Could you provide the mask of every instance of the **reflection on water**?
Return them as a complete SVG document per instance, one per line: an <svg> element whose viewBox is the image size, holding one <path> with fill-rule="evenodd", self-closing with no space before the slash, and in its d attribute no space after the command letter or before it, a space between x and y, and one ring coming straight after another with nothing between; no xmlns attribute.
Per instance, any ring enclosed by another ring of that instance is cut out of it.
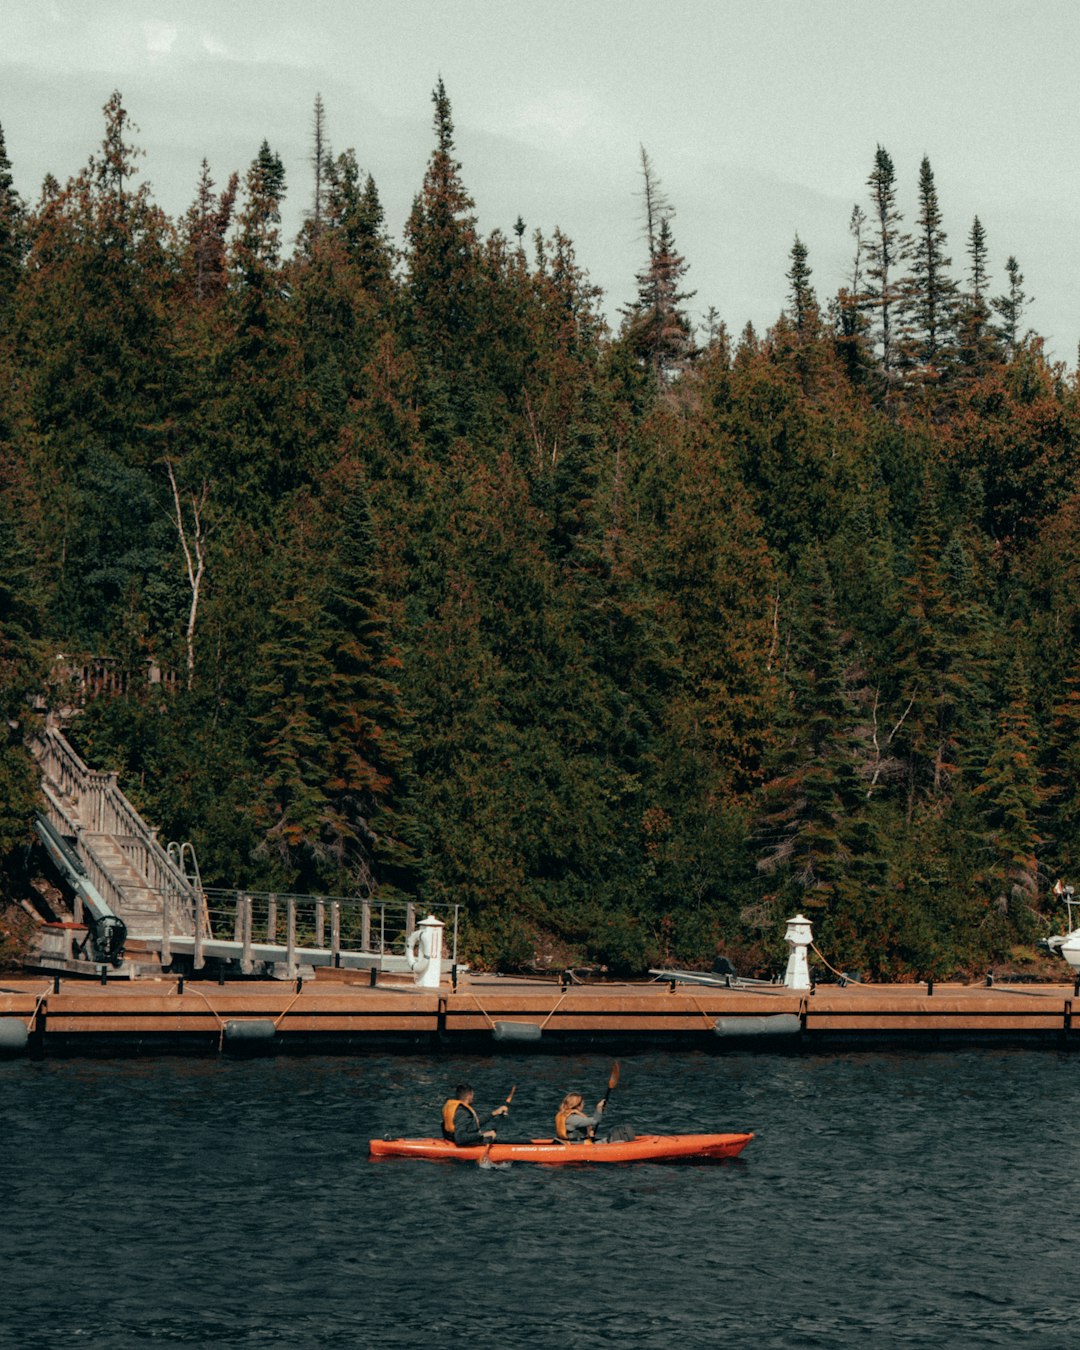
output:
<svg viewBox="0 0 1080 1350"><path fill-rule="evenodd" d="M479 1106L495 1106L517 1084L507 1137L549 1133L557 1101L571 1088L602 1096L611 1061L588 1055L557 1057L62 1061L0 1063L1 1345L14 1347L301 1346L726 1345L764 1347L1068 1345L1075 1331L1073 1230L1080 1190L1080 1066L1064 1054L1003 1051L921 1055L867 1054L827 1057L644 1055L625 1058L609 1119L650 1131L754 1130L758 1134L739 1160L709 1165L480 1169L473 1165L366 1159L372 1135L437 1133L441 1100L459 1077L475 1083Z"/></svg>

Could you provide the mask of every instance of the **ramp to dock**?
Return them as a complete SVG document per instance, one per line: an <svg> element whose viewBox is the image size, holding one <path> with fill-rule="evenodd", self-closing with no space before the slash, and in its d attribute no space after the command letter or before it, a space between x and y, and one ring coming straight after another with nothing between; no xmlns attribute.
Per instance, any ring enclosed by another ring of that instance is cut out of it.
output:
<svg viewBox="0 0 1080 1350"><path fill-rule="evenodd" d="M174 964L198 972L211 960L248 975L259 972L290 980L303 970L325 967L407 972L406 943L417 922L414 904L362 897L271 894L203 887L197 868L189 845L165 847L118 786L117 774L90 769L56 726L49 726L31 739L31 749L40 768L45 806L40 834L71 892L74 924L45 925L35 966L46 970L89 973L94 964L93 950L82 940L84 919L100 921L102 914L116 915L127 929L125 976L157 972ZM443 964L447 972L457 959L459 905L442 906L446 935Z"/></svg>

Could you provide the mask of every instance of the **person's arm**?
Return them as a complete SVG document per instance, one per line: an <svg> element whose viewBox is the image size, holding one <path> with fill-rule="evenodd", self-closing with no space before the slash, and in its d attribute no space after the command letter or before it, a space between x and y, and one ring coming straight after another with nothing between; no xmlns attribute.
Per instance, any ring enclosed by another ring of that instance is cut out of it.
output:
<svg viewBox="0 0 1080 1350"><path fill-rule="evenodd" d="M458 1146L466 1146L484 1143L483 1135L472 1113L464 1105L459 1105L456 1109L453 1122L454 1134L454 1143Z"/></svg>
<svg viewBox="0 0 1080 1350"><path fill-rule="evenodd" d="M582 1111L575 1111L568 1115L566 1121L567 1134L573 1134L581 1132L590 1133L595 1129L601 1118L602 1112L598 1111L591 1116Z"/></svg>

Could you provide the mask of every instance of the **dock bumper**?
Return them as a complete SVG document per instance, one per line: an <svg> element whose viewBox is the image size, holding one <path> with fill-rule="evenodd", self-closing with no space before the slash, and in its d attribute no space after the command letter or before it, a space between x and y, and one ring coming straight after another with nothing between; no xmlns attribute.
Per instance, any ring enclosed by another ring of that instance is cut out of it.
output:
<svg viewBox="0 0 1080 1350"><path fill-rule="evenodd" d="M729 1038L792 1036L800 1034L803 1028L801 1018L795 1013L780 1013L758 1016L722 1016L717 1018L713 1025L714 1032L718 1037Z"/></svg>

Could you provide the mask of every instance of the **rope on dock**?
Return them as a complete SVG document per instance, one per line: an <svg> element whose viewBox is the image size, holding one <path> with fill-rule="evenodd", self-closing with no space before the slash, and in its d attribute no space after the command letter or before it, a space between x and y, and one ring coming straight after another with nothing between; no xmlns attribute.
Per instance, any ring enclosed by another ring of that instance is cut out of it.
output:
<svg viewBox="0 0 1080 1350"><path fill-rule="evenodd" d="M303 991L302 984L290 1001L274 1021L275 1031L281 1022L286 1016L300 997Z"/></svg>
<svg viewBox="0 0 1080 1350"><path fill-rule="evenodd" d="M540 1024L540 1031L546 1026L567 996L565 990L560 996L556 1003L544 1019Z"/></svg>
<svg viewBox="0 0 1080 1350"><path fill-rule="evenodd" d="M484 1016L493 1030L495 1026L495 1022L482 1006L476 996L470 991L469 997L470 996L483 1016Z"/></svg>
<svg viewBox="0 0 1080 1350"><path fill-rule="evenodd" d="M52 986L48 985L38 997L34 1008L26 1024L28 1031L32 1030L36 1021L39 1012Z"/></svg>
<svg viewBox="0 0 1080 1350"><path fill-rule="evenodd" d="M691 995L690 998L696 1009L704 1018L707 1027L711 1030L715 1030L715 1013L711 1016L705 1011L695 997Z"/></svg>
<svg viewBox="0 0 1080 1350"><path fill-rule="evenodd" d="M844 972L838 970L829 963L820 951L816 944L811 943L811 949L823 963L830 972L849 983L862 986L866 983Z"/></svg>
<svg viewBox="0 0 1080 1350"><path fill-rule="evenodd" d="M218 1051L221 1052L225 1034L225 1022L203 992L197 989L187 991L200 997L219 1024L219 1038Z"/></svg>
<svg viewBox="0 0 1080 1350"><path fill-rule="evenodd" d="M541 1032L557 1011L567 996L569 990L564 990L555 1004L543 1020L537 1027ZM481 1004L475 994L469 991L469 996L494 1031L499 1024L495 1021Z"/></svg>

